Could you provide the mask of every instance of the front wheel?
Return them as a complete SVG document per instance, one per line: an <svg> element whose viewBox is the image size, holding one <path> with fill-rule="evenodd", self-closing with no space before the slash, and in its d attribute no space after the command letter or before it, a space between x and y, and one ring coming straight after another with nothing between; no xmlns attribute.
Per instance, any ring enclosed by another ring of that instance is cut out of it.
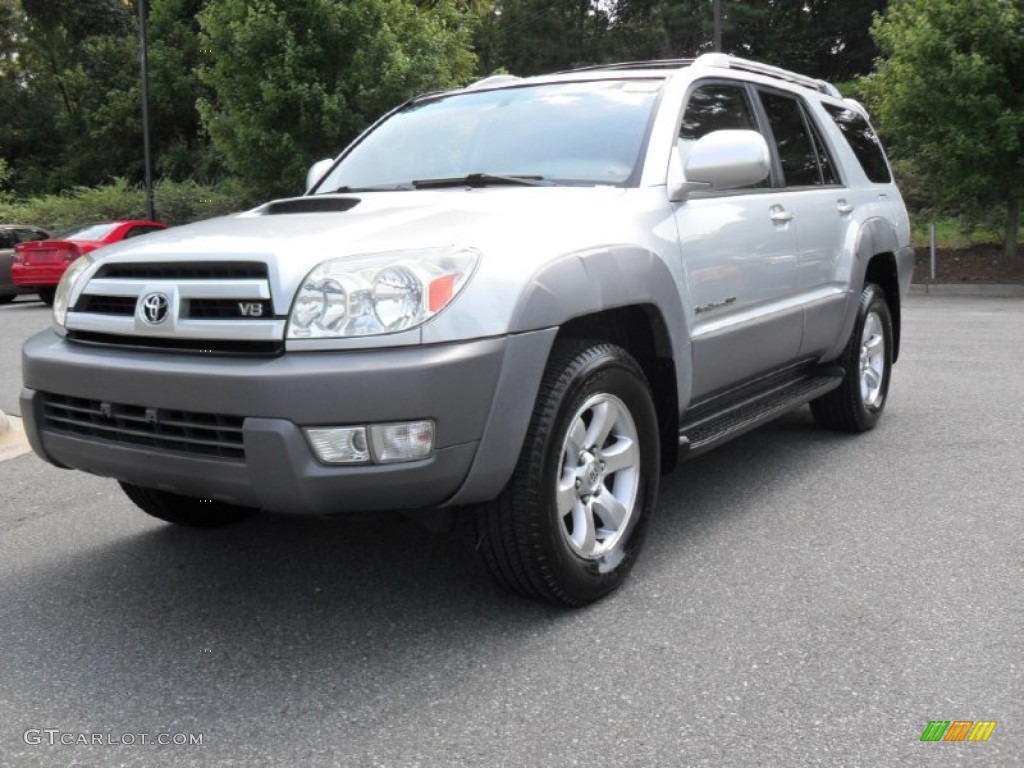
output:
<svg viewBox="0 0 1024 768"><path fill-rule="evenodd" d="M610 344L571 340L557 342L544 375L522 451L512 477L499 498L477 510L476 546L487 568L502 586L514 593L560 605L577 606L587 604L611 592L622 583L637 558L656 500L659 471L659 440L656 414L647 380L636 362L625 350Z"/></svg>
<svg viewBox="0 0 1024 768"><path fill-rule="evenodd" d="M240 521L255 514L258 510L215 500L194 498L165 491L146 488L125 482L119 482L120 486L129 499L145 512L163 521L190 527L205 528L219 527Z"/></svg>
<svg viewBox="0 0 1024 768"><path fill-rule="evenodd" d="M863 432L873 428L882 414L887 398L891 374L893 350L893 335L891 315L884 292L876 284L867 284L861 295L856 322L846 347L838 361L845 371L843 382L840 387L811 402L812 414L819 423L830 428L850 432Z"/></svg>

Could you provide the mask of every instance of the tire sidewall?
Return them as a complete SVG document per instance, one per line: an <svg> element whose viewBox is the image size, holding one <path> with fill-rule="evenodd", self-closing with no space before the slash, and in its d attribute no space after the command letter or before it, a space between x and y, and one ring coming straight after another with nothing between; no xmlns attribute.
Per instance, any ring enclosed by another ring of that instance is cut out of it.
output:
<svg viewBox="0 0 1024 768"><path fill-rule="evenodd" d="M613 347L607 347L574 373L561 395L553 428L546 439L540 484L540 505L547 524L545 545L560 584L575 600L589 601L612 590L622 582L638 556L655 503L659 473L659 445L657 421L648 385L641 372L625 353ZM627 529L623 534L621 544L602 557L592 560L581 557L565 542L555 496L564 444L572 418L588 399L601 393L617 396L629 411L637 430L641 462L636 504Z"/></svg>
<svg viewBox="0 0 1024 768"><path fill-rule="evenodd" d="M860 420L865 427L873 427L878 421L887 402L892 370L893 344L893 334L891 316L885 296L878 286L871 284L866 286L862 296L855 332L851 339L849 365L852 386L856 395ZM884 368L880 393L881 397L877 404L870 406L864 403L860 393L860 349L867 317L874 312L879 318L884 344Z"/></svg>

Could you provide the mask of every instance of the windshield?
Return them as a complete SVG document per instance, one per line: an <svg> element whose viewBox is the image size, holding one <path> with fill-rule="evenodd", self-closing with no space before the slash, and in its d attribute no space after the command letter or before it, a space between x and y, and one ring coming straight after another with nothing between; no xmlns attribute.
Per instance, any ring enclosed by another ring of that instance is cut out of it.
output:
<svg viewBox="0 0 1024 768"><path fill-rule="evenodd" d="M83 225L66 231L56 235L51 239L58 240L67 240L98 241L104 238L119 225L115 223L106 223L102 224L95 224Z"/></svg>
<svg viewBox="0 0 1024 768"><path fill-rule="evenodd" d="M501 181L497 177L526 177L555 183L621 185L632 177L663 80L612 80L553 84L454 94L413 104L391 116L356 145L317 188L317 193L387 188L411 188L413 181L447 180L470 176L489 177L484 181Z"/></svg>

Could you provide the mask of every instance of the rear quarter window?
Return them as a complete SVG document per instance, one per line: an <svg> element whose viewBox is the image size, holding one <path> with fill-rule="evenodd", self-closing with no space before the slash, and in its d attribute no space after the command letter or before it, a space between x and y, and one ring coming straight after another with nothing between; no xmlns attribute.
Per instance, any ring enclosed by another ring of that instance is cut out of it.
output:
<svg viewBox="0 0 1024 768"><path fill-rule="evenodd" d="M826 104L825 108L842 133L870 181L876 183L891 183L892 177L880 141L865 117L854 110Z"/></svg>

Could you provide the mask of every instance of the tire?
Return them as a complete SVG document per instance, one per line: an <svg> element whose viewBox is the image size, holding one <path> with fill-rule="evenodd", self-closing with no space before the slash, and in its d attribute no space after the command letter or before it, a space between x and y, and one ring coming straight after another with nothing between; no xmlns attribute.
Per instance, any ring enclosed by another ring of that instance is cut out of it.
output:
<svg viewBox="0 0 1024 768"><path fill-rule="evenodd" d="M13 302L16 298L16 294L0 294L0 305L5 305Z"/></svg>
<svg viewBox="0 0 1024 768"><path fill-rule="evenodd" d="M811 411L817 422L828 428L854 433L860 433L874 428L880 418L886 404L892 369L893 337L891 315L884 291L877 285L868 283L863 290L859 304L857 318L849 340L840 358L836 361L845 371L843 382L840 387L811 402Z"/></svg>
<svg viewBox="0 0 1024 768"><path fill-rule="evenodd" d="M541 385L522 451L509 483L497 499L476 509L476 547L488 570L502 587L516 594L562 606L580 606L595 601L620 586L638 557L657 497L660 455L657 419L649 386L641 368L624 349L604 343L571 340L556 342Z"/></svg>
<svg viewBox="0 0 1024 768"><path fill-rule="evenodd" d="M199 528L214 528L237 522L254 515L258 510L214 500L199 499L180 495L165 491L145 488L121 481L120 486L129 499L146 513L163 521L185 526Z"/></svg>
<svg viewBox="0 0 1024 768"><path fill-rule="evenodd" d="M49 306L53 306L55 297L56 288L52 287L38 289L38 294L43 303Z"/></svg>

